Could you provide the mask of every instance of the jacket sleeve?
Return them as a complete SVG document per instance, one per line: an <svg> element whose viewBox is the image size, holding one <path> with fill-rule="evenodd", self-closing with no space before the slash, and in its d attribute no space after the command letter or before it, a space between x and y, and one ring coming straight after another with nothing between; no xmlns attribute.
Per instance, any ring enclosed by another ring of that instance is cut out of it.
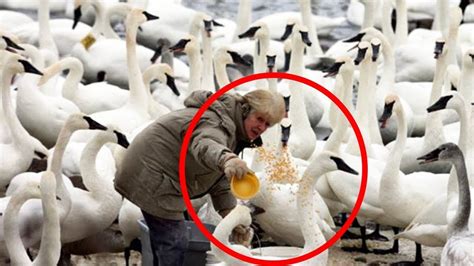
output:
<svg viewBox="0 0 474 266"><path fill-rule="evenodd" d="M210 192L211 197L214 208L218 212L225 209L231 209L235 207L237 203L236 199L232 194L230 190L230 185L228 180L226 177L222 177L220 181L216 184Z"/></svg>
<svg viewBox="0 0 474 266"><path fill-rule="evenodd" d="M215 122L207 119L200 123L193 133L189 152L193 155L196 160L206 167L213 170L223 171L223 164L229 159L236 156L227 145L229 136L226 131Z"/></svg>

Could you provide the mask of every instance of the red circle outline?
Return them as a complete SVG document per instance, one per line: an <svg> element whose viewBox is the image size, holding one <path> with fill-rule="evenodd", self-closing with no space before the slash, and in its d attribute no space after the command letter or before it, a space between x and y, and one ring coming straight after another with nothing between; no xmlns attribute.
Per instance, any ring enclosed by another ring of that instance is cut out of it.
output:
<svg viewBox="0 0 474 266"><path fill-rule="evenodd" d="M188 212L199 229L204 235L208 239L215 245L228 254L245 262L261 265L285 265L298 263L316 256L330 247L347 231L358 213L364 198L367 184L368 169L367 160L367 154L363 138L360 130L355 120L347 108L337 97L324 87L306 78L294 74L278 72L268 72L249 75L234 81L226 85L210 96L206 102L201 106L193 118L185 134L181 148L179 162L179 172L180 184L184 201ZM324 94L333 102L337 105L351 125L357 138L361 156L362 166L362 180L357 200L349 217L342 227L336 233L332 238L326 241L323 245L312 251L294 258L279 260L264 260L246 256L236 252L223 244L212 235L204 226L195 212L192 206L187 189L185 174L185 167L186 155L192 134L200 118L213 102L225 93L238 86L250 81L272 78L288 79L299 82L318 90Z"/></svg>

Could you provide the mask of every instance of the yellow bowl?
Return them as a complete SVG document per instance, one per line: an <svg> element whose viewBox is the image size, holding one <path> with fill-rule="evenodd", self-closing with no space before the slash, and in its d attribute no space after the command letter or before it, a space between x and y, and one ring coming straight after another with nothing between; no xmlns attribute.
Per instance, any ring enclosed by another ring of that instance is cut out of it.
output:
<svg viewBox="0 0 474 266"><path fill-rule="evenodd" d="M230 183L231 190L235 197L243 200L247 200L253 197L258 193L260 186L259 180L255 174L248 172L243 178L239 179L238 179L234 177L231 179L231 185Z"/></svg>

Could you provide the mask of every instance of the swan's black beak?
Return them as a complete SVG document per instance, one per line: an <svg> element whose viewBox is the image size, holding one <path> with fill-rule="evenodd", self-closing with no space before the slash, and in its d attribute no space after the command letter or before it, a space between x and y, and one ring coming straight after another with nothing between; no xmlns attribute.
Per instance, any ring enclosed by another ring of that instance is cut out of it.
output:
<svg viewBox="0 0 474 266"><path fill-rule="evenodd" d="M287 146L290 135L291 128L291 124L287 126L284 126L282 123L281 125L281 141L284 147Z"/></svg>
<svg viewBox="0 0 474 266"><path fill-rule="evenodd" d="M22 50L23 52L24 48L23 48L14 42L9 38L5 36L2 36L2 37L6 43L7 47L16 49L17 50Z"/></svg>
<svg viewBox="0 0 474 266"><path fill-rule="evenodd" d="M206 32L210 33L212 30L212 20L203 20L204 24L204 28Z"/></svg>
<svg viewBox="0 0 474 266"><path fill-rule="evenodd" d="M43 73L41 72L36 68L29 62L25 60L21 59L17 61L22 64L24 69L24 72L29 73L40 75L43 75Z"/></svg>
<svg viewBox="0 0 474 266"><path fill-rule="evenodd" d="M339 72L340 67L345 63L343 62L335 62L332 66L322 71L323 73L327 73L323 76L326 77L331 77L337 75Z"/></svg>
<svg viewBox="0 0 474 266"><path fill-rule="evenodd" d="M287 24L285 28L285 32L283 34L280 39L282 41L286 40L291 34L293 30L295 24Z"/></svg>
<svg viewBox="0 0 474 266"><path fill-rule="evenodd" d="M347 43L350 42L360 42L365 35L365 32L361 32L356 35L345 40L342 41L345 42Z"/></svg>
<svg viewBox="0 0 474 266"><path fill-rule="evenodd" d="M251 62L250 62L247 60L246 60L241 56L237 53L233 51L227 51L231 57L233 62L237 64L240 64L246 66L251 66Z"/></svg>
<svg viewBox="0 0 474 266"><path fill-rule="evenodd" d="M451 91L458 91L457 87L455 85L451 83Z"/></svg>
<svg viewBox="0 0 474 266"><path fill-rule="evenodd" d="M383 128L385 128L387 121L392 115L393 113L393 108L395 101L389 103L385 103L383 113L379 120L380 124L381 123L380 127Z"/></svg>
<svg viewBox="0 0 474 266"><path fill-rule="evenodd" d="M83 119L88 123L89 127L89 129L94 130L107 130L107 127L104 126L91 118L92 117L87 116L83 116Z"/></svg>
<svg viewBox="0 0 474 266"><path fill-rule="evenodd" d="M184 50L186 46L187 43L191 41L190 39L181 39L177 44L169 48L171 50L169 51L176 52L180 52Z"/></svg>
<svg viewBox="0 0 474 266"><path fill-rule="evenodd" d="M288 96L284 96L285 110L287 114L289 112L290 100L291 95L286 95Z"/></svg>
<svg viewBox="0 0 474 266"><path fill-rule="evenodd" d="M341 158L333 156L330 156L330 160L331 159L336 163L337 167L337 169L351 174L358 175L358 172L346 164Z"/></svg>
<svg viewBox="0 0 474 266"><path fill-rule="evenodd" d="M439 160L439 155L442 150L441 148L438 148L424 155L417 158L417 160L424 160L420 162L418 163L420 164L425 164L430 162L434 162Z"/></svg>
<svg viewBox="0 0 474 266"><path fill-rule="evenodd" d="M471 56L471 60L474 64L474 54L469 54L470 58Z"/></svg>
<svg viewBox="0 0 474 266"><path fill-rule="evenodd" d="M72 29L76 29L75 28L80 20L80 19L82 15L81 6L78 6L74 11L74 15Z"/></svg>
<svg viewBox="0 0 474 266"><path fill-rule="evenodd" d="M47 155L39 151L34 151L34 153L38 158L39 159L41 160L47 158Z"/></svg>
<svg viewBox="0 0 474 266"><path fill-rule="evenodd" d="M258 26L253 26L255 27L250 27L248 30L243 33L239 34L238 36L240 39L245 38L250 38L254 37L255 33L262 27Z"/></svg>
<svg viewBox="0 0 474 266"><path fill-rule="evenodd" d="M143 11L143 13L145 16L147 21L149 21L159 19L159 17L151 14L145 11Z"/></svg>
<svg viewBox="0 0 474 266"><path fill-rule="evenodd" d="M223 27L224 25L220 23L213 19L212 22L213 26L219 27Z"/></svg>
<svg viewBox="0 0 474 266"><path fill-rule="evenodd" d="M160 57L162 53L162 49L163 47L162 45L158 45L155 49L154 53L150 60L152 64L155 63L156 60Z"/></svg>
<svg viewBox="0 0 474 266"><path fill-rule="evenodd" d="M372 58L372 62L376 62L380 52L380 44L374 45L376 44L371 44L372 48L372 55L371 60Z"/></svg>
<svg viewBox="0 0 474 266"><path fill-rule="evenodd" d="M355 65L359 65L363 60L367 51L368 48L367 47L365 48L359 48L358 51L356 58L354 59L354 63Z"/></svg>
<svg viewBox="0 0 474 266"><path fill-rule="evenodd" d="M107 76L107 72L102 70L98 72L97 75L97 82L102 82L106 80Z"/></svg>
<svg viewBox="0 0 474 266"><path fill-rule="evenodd" d="M437 101L427 108L427 112L429 113L440 110L445 109L449 100L454 96L451 95L445 95L447 96L443 96L437 100Z"/></svg>
<svg viewBox="0 0 474 266"><path fill-rule="evenodd" d="M270 56L268 55L266 56L267 60L267 67L269 70L269 72L273 72L273 70L275 66L276 59L276 55Z"/></svg>
<svg viewBox="0 0 474 266"><path fill-rule="evenodd" d="M125 135L120 132L119 132L115 130L113 132L116 134L117 138L117 142L118 144L126 149L128 148L130 143L129 142Z"/></svg>
<svg viewBox="0 0 474 266"><path fill-rule="evenodd" d="M441 54L442 54L445 43L444 41L436 41L435 45L434 54L434 58L437 59L438 59Z"/></svg>
<svg viewBox="0 0 474 266"><path fill-rule="evenodd" d="M282 70L287 71L289 70L289 69L291 58L291 51L289 52L285 52L285 58L284 69Z"/></svg>
<svg viewBox="0 0 474 266"><path fill-rule="evenodd" d="M166 83L167 85L172 91L176 96L180 96L180 93L177 87L176 86L174 77L165 73L166 77Z"/></svg>
<svg viewBox="0 0 474 266"><path fill-rule="evenodd" d="M308 33L307 31L304 32L300 31L301 37L302 37L302 41L308 46L311 46L312 44L309 38Z"/></svg>

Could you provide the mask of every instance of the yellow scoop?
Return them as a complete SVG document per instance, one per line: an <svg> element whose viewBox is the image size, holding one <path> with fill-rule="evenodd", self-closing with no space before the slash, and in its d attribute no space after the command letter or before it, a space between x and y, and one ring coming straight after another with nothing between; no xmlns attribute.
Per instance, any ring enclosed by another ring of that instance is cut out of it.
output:
<svg viewBox="0 0 474 266"><path fill-rule="evenodd" d="M259 181L256 175L250 172L240 179L235 178L234 176L231 180L231 185L230 183L231 190L235 197L243 200L247 200L253 197L258 193L260 185Z"/></svg>

